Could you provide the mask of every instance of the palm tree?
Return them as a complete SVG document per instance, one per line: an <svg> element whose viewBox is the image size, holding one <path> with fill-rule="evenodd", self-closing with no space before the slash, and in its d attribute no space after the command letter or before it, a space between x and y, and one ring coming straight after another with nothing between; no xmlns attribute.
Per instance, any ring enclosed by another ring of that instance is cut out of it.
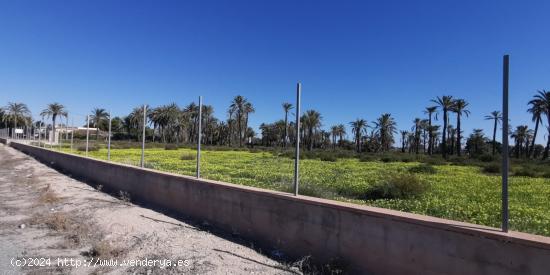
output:
<svg viewBox="0 0 550 275"><path fill-rule="evenodd" d="M307 110L302 117L303 124L304 128L307 132L308 149L311 150L313 149L314 138L314 134L320 129L322 117L320 113L314 110Z"/></svg>
<svg viewBox="0 0 550 275"><path fill-rule="evenodd" d="M249 119L249 114L256 112L253 106L250 102L246 102L244 105L244 111L243 109L245 122L244 121L245 137L243 138L247 138L250 137L250 133L248 125Z"/></svg>
<svg viewBox="0 0 550 275"><path fill-rule="evenodd" d="M417 154L419 153L420 139L420 134L422 126L422 119L418 118L415 118L413 121L413 126L411 130L414 132L414 145L415 153Z"/></svg>
<svg viewBox="0 0 550 275"><path fill-rule="evenodd" d="M101 108L94 108L92 111L90 118L91 122L92 121L96 128L96 140L98 139L100 126L103 121L108 119L109 118L109 114L107 113L105 109Z"/></svg>
<svg viewBox="0 0 550 275"><path fill-rule="evenodd" d="M367 127L367 121L364 119L359 119L359 118L354 121L349 123L352 129L352 133L354 134L354 138L356 146L356 150L357 152L361 152L361 138Z"/></svg>
<svg viewBox="0 0 550 275"><path fill-rule="evenodd" d="M406 140L409 133L408 131L402 130L400 131L401 137L401 141L402 143L401 150L404 154L405 150Z"/></svg>
<svg viewBox="0 0 550 275"><path fill-rule="evenodd" d="M498 125L501 120L502 122L502 116L500 112L498 111L492 111L490 115L486 115L485 118L487 120L493 120L494 122L493 130L492 147L492 155L495 155L496 149L496 134Z"/></svg>
<svg viewBox="0 0 550 275"><path fill-rule="evenodd" d="M144 128L148 121L144 121L144 119L143 106L138 106L140 107L135 107L129 115L125 118L127 126L126 126L128 130L129 134L133 129L136 133L136 135L137 141L141 140L142 136L142 128L143 126ZM151 116L149 115L151 111L151 110L147 104L146 106L146 110L147 114L146 115L145 114L146 118Z"/></svg>
<svg viewBox="0 0 550 275"><path fill-rule="evenodd" d="M339 130L338 125L335 125L331 127L331 133L333 149L336 147L338 134L339 134Z"/></svg>
<svg viewBox="0 0 550 275"><path fill-rule="evenodd" d="M284 147L287 147L288 137L288 115L289 111L293 108L293 105L290 103L283 103L282 106L285 113L285 123L284 142Z"/></svg>
<svg viewBox="0 0 550 275"><path fill-rule="evenodd" d="M236 114L237 120L239 146L242 147L243 131L242 125L243 121L242 121L244 116L246 116L246 107L248 103L247 99L242 96L238 95L233 100L230 106L230 110Z"/></svg>
<svg viewBox="0 0 550 275"><path fill-rule="evenodd" d="M433 125L428 127L428 132L432 143L431 146L431 153L433 153L433 150L436 145L437 145L437 142L436 137L440 134L438 133L440 126L438 125Z"/></svg>
<svg viewBox="0 0 550 275"><path fill-rule="evenodd" d="M7 116L11 117L13 119L14 123L14 128L17 129L17 122L18 120L30 115L30 112L26 104L23 103L9 102L7 106L4 108ZM15 129L13 133L12 134L14 138L15 136Z"/></svg>
<svg viewBox="0 0 550 275"><path fill-rule="evenodd" d="M393 138L393 134L397 133L396 123L389 113L382 114L374 123L376 131L380 139L380 144L383 151L388 151L390 148L394 140Z"/></svg>
<svg viewBox="0 0 550 275"><path fill-rule="evenodd" d="M0 122L4 122L4 127L5 129L9 128L7 126L8 120L8 116L3 108L0 108Z"/></svg>
<svg viewBox="0 0 550 275"><path fill-rule="evenodd" d="M515 142L515 152L517 159L521 156L523 152L526 152L527 148L524 149L526 150L523 150L523 144L525 143L527 147L527 142L526 142L532 135L532 130L529 130L527 125L519 125L521 126L517 126L516 130L511 134L511 137L514 138Z"/></svg>
<svg viewBox="0 0 550 275"><path fill-rule="evenodd" d="M234 108L230 106L230 107L228 110L228 115L229 115L227 123L228 125L228 144L231 148L231 144L233 135L233 114L235 113L235 109Z"/></svg>
<svg viewBox="0 0 550 275"><path fill-rule="evenodd" d="M544 151L543 155L543 159L544 159L548 158L550 147L550 91L543 90L537 92L539 93L534 96L534 100L536 100L541 101L536 104L540 104L540 108L542 109L544 114L546 114L548 126L547 129L548 131L547 144Z"/></svg>
<svg viewBox="0 0 550 275"><path fill-rule="evenodd" d="M542 124L541 121L542 116L545 112L544 106L544 102L540 99L536 98L529 101L528 105L532 106L528 109L528 112L532 114L532 121L535 122L535 127L533 137L531 142L531 146L528 150L529 157L530 155L531 157L534 152L535 143L536 137L538 132L539 124Z"/></svg>
<svg viewBox="0 0 550 275"><path fill-rule="evenodd" d="M442 109L443 115L443 120L444 126L443 124L442 145L442 154L445 159L447 156L447 139L446 132L448 121L448 112L452 107L454 103L453 98L452 96L442 96L432 100L431 101L439 105L437 106Z"/></svg>
<svg viewBox="0 0 550 275"><path fill-rule="evenodd" d="M216 120L215 119L213 115L214 114L214 110L213 106L209 105L203 105L202 111L203 127L204 137L205 135L204 142L205 144L209 142L211 143L213 127L212 123Z"/></svg>
<svg viewBox="0 0 550 275"><path fill-rule="evenodd" d="M52 103L47 105L47 108L43 110L40 114L42 116L48 117L48 118L52 117L52 125L53 139L55 139L56 127L56 120L58 116L65 116L65 118L68 114L65 107L61 104L57 103Z"/></svg>
<svg viewBox="0 0 550 275"><path fill-rule="evenodd" d="M435 118L437 121L437 106L433 106L429 107L426 107L424 112L426 115L427 113L429 118L428 121L428 128L429 130L432 126L432 118L433 114L435 114ZM433 151L433 139L432 135L429 135L428 146L428 154L431 155L432 155Z"/></svg>
<svg viewBox="0 0 550 275"><path fill-rule="evenodd" d="M346 130L344 125L343 124L339 124L337 125L338 129L338 133L339 139L338 143L341 144L342 144L344 135L346 135Z"/></svg>
<svg viewBox="0 0 550 275"><path fill-rule="evenodd" d="M198 120L199 106L192 102L185 107L183 111L185 114L186 119L187 117L187 124L189 124L188 140L192 142L194 142L197 136Z"/></svg>
<svg viewBox="0 0 550 275"><path fill-rule="evenodd" d="M456 113L457 117L456 139L456 143L457 155L460 156L461 154L462 147L461 146L461 118L464 114L467 118L471 112L465 108L470 104L463 99L456 99L458 100L454 100L454 105L453 103L452 111Z"/></svg>

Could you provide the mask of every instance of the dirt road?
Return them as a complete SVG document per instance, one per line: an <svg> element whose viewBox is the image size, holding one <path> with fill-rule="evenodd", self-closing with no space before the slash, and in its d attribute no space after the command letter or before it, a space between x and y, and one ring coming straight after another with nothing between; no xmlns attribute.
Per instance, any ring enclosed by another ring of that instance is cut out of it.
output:
<svg viewBox="0 0 550 275"><path fill-rule="evenodd" d="M210 229L207 224L194 225L133 204L127 194L120 194L116 197L97 191L101 186L92 187L64 175L9 147L0 144L0 274L120 274L124 273L139 274L300 274L299 269L276 261L264 255L235 236L228 236Z"/></svg>

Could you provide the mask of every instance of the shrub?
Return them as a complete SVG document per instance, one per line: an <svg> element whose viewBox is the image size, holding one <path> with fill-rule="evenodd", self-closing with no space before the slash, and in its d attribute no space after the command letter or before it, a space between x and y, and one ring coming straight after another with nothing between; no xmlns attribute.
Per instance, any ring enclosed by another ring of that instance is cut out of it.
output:
<svg viewBox="0 0 550 275"><path fill-rule="evenodd" d="M125 202L129 202L131 201L131 197L129 192L121 190L119 192L119 196L120 200L124 201Z"/></svg>
<svg viewBox="0 0 550 275"><path fill-rule="evenodd" d="M392 162L396 162L401 160L398 156L392 155L383 155L380 157L380 161L384 162L385 163Z"/></svg>
<svg viewBox="0 0 550 275"><path fill-rule="evenodd" d="M428 158L427 158L423 160L424 163L432 165L444 165L448 163L442 158L438 156L433 156Z"/></svg>
<svg viewBox="0 0 550 275"><path fill-rule="evenodd" d="M537 172L531 167L522 167L514 171L513 175L516 176L534 177L537 177Z"/></svg>
<svg viewBox="0 0 550 275"><path fill-rule="evenodd" d="M410 156L402 156L401 158L401 162L407 163L410 162L414 161L414 158Z"/></svg>
<svg viewBox="0 0 550 275"><path fill-rule="evenodd" d="M37 223L41 223L45 224L48 228L57 231L65 231L69 229L71 224L71 221L64 213L58 212L45 216L39 216L41 217L36 216L34 222Z"/></svg>
<svg viewBox="0 0 550 275"><path fill-rule="evenodd" d="M183 154L180 158L182 160L194 160L196 159L196 155L192 153L187 153Z"/></svg>
<svg viewBox="0 0 550 275"><path fill-rule="evenodd" d="M491 163L484 166L483 167L482 171L486 173L500 173L501 171L501 167L500 165L495 163Z"/></svg>
<svg viewBox="0 0 550 275"><path fill-rule="evenodd" d="M449 157L448 161L452 163L454 165L463 165L467 164L467 161L465 157L453 156L451 157Z"/></svg>
<svg viewBox="0 0 550 275"><path fill-rule="evenodd" d="M420 173L429 174L433 174L437 173L437 171L432 165L426 164L419 164L421 165L414 166L409 168L408 171L412 173Z"/></svg>
<svg viewBox="0 0 550 275"><path fill-rule="evenodd" d="M333 199L336 197L336 193L329 188L319 185L306 182L301 182L299 185L299 194L304 196L308 196L320 198ZM281 183L280 190L284 192L294 193L294 188L292 184Z"/></svg>
<svg viewBox="0 0 550 275"><path fill-rule="evenodd" d="M323 161L336 162L337 160L336 156L332 155L334 154L327 153L325 154L321 154L320 156L320 160Z"/></svg>
<svg viewBox="0 0 550 275"><path fill-rule="evenodd" d="M175 144L166 144L164 147L165 150L177 150L178 148L179 147Z"/></svg>
<svg viewBox="0 0 550 275"><path fill-rule="evenodd" d="M366 154L361 154L359 157L359 161L362 162L370 162L375 160L373 156Z"/></svg>
<svg viewBox="0 0 550 275"><path fill-rule="evenodd" d="M492 155L488 154L484 154L480 156L479 155L478 159L483 162L493 162L495 159L496 158Z"/></svg>
<svg viewBox="0 0 550 275"><path fill-rule="evenodd" d="M410 174L401 174L393 176L385 180L370 187L365 196L367 200L386 199L405 199L417 197L423 194L427 190L428 186L427 184L419 179L413 174Z"/></svg>
<svg viewBox="0 0 550 275"><path fill-rule="evenodd" d="M99 147L97 145L89 144L88 148L88 152L95 151L99 151ZM83 152L87 151L86 150L86 145L84 144L82 145L77 146L77 150Z"/></svg>

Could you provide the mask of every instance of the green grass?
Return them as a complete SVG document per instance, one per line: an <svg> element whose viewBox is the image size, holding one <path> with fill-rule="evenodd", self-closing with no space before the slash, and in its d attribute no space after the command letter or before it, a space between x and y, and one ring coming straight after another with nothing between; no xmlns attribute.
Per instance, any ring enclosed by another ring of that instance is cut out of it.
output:
<svg viewBox="0 0 550 275"><path fill-rule="evenodd" d="M346 158L335 161L323 161L319 159L301 159L300 174L303 194L421 214L496 227L500 226L500 176L481 172L483 167L468 165L432 165L436 173L414 173L417 178L428 185L427 191L418 197L406 199L389 199L365 200L367 192L374 186L394 175L410 173L421 164L417 162L389 162L360 160L356 158ZM290 191L292 187L293 167L293 159L264 151L255 152L241 151L207 151L202 152L201 174L204 178L245 185L282 191ZM550 179L518 176L513 176L510 180L510 225L513 230L550 236ZM147 167L187 175L194 175L196 162L191 156L197 152L189 149L166 150L162 148L151 148L146 150L145 156ZM112 161L138 165L141 153L141 149L114 149L111 153ZM106 149L102 148L89 153L91 157L107 159ZM85 153L74 150L74 153L83 155Z"/></svg>

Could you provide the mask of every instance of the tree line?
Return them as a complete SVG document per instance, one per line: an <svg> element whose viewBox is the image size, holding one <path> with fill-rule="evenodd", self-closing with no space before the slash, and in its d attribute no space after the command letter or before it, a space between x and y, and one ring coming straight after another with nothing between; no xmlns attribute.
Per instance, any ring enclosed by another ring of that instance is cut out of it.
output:
<svg viewBox="0 0 550 275"><path fill-rule="evenodd" d="M396 122L390 113L384 113L371 122L361 117L349 123L351 139L347 138L346 126L342 124L333 125L327 129L323 129L323 116L317 110L306 110L300 118L301 126L300 132L296 133L295 123L292 118L294 106L286 102L281 105L282 113L281 119L271 123L261 123L259 136L249 125L249 118L255 111L253 104L245 97L238 95L233 98L226 111L224 120L214 117L214 108L209 105L202 105L202 129L203 143L208 145L235 146L239 147L257 145L269 147L283 147L294 146L299 134L301 143L306 150L321 149L343 149L354 150L358 153L369 152L379 153L393 150L405 153L430 155L441 154L445 159L450 155L460 156L465 153L470 156L489 154L495 155L501 153L501 145L496 139L498 126L502 124L502 116L499 110L491 112L483 118L492 122L492 137L486 137L482 129L474 129L468 137L464 138L462 127L463 119L470 116L469 103L464 99L446 95L430 100L432 104L422 110L426 117L413 119L410 129L398 130ZM199 106L194 102L182 107L174 103L153 108L146 106L146 138L154 142L173 143L196 143L198 134ZM511 148L511 156L519 157L548 159L550 147L550 91L542 90L537 92L529 102L527 111L532 115L534 129L530 129L527 125L518 125L508 133L515 143ZM143 106L138 106L127 116L111 118L113 139L142 140ZM0 110L0 122L6 128L29 127L40 127L41 121L33 121L28 107L23 103L9 103ZM109 114L104 108L94 108L90 114L90 127L97 128L94 138L99 139L108 128ZM54 131L59 119L69 115L65 106L59 103L50 103L40 114L42 120L50 118L52 123L45 126ZM535 141L541 127L546 126L547 146L537 145ZM396 145L396 137L402 141Z"/></svg>

